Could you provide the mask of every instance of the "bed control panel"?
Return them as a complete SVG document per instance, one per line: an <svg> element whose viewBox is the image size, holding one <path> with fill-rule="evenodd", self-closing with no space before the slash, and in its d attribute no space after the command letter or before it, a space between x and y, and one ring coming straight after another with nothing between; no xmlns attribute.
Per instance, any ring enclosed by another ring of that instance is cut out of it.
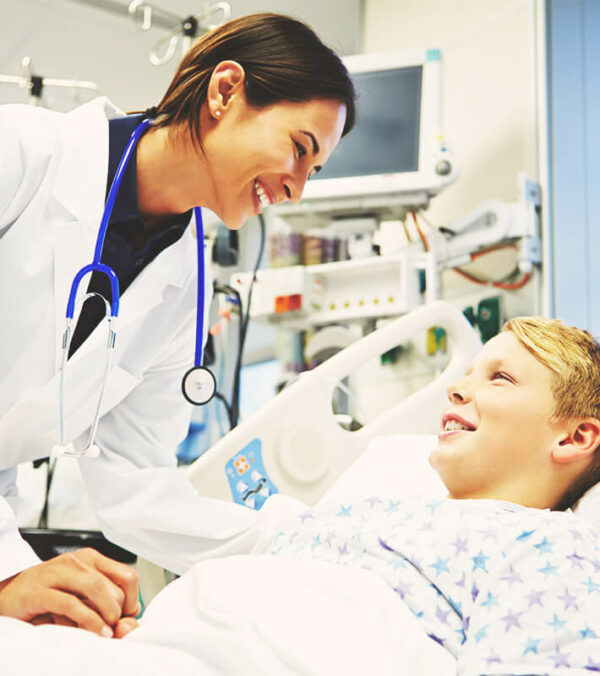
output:
<svg viewBox="0 0 600 676"><path fill-rule="evenodd" d="M262 460L262 447L260 439L255 438L226 462L225 468L230 488L234 501L253 509L259 510L270 495L279 491L268 476Z"/></svg>

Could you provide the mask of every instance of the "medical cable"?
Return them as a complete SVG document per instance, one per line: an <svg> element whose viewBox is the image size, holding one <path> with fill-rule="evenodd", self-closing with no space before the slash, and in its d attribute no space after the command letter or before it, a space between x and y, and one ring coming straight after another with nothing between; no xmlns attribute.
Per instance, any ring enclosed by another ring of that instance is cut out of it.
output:
<svg viewBox="0 0 600 676"><path fill-rule="evenodd" d="M241 372L243 351L250 319L250 313L252 294L257 272L260 266L265 247L266 237L266 226L263 214L258 214L261 234L259 250L253 271L246 302L246 310L244 314L240 305L240 321L242 324L242 330L234 374L233 391L231 404L233 425L232 429L237 426L239 419L239 412L241 381Z"/></svg>
<svg viewBox="0 0 600 676"><path fill-rule="evenodd" d="M229 298L230 302L234 302L238 309L239 316L238 325L238 355L242 344L243 332L243 308L241 296L238 290L229 285L219 283L215 281L213 287L215 294L222 294ZM226 410L228 419L229 431L235 427L231 406L222 392L217 392L215 396L224 406ZM225 434L219 417L218 422L222 434ZM237 356L236 361L237 364Z"/></svg>
<svg viewBox="0 0 600 676"><path fill-rule="evenodd" d="M56 459L50 460L48 457L47 462L47 470L45 487L44 502L38 521L37 528L46 529L48 524L49 496L57 461Z"/></svg>
<svg viewBox="0 0 600 676"><path fill-rule="evenodd" d="M430 251L430 246L428 241L417 219L415 210L412 210L409 212L411 215L417 231L422 242L426 252Z"/></svg>
<svg viewBox="0 0 600 676"><path fill-rule="evenodd" d="M519 272L518 266L502 278L498 280L480 278L456 266L453 270L458 274L470 282L483 286L489 286L506 290L517 290L525 286L531 277L531 273L525 273L520 280L514 281L508 281L512 278ZM502 250L510 248L517 250L516 244L511 243L498 244L481 251L475 252L470 255L471 262L483 256Z"/></svg>

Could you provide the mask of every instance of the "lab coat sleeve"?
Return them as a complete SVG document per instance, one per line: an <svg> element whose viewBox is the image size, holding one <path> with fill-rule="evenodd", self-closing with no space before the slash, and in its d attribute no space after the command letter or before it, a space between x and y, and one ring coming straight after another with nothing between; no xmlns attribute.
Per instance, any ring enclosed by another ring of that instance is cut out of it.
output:
<svg viewBox="0 0 600 676"><path fill-rule="evenodd" d="M28 156L26 146L37 141L23 136L26 127L20 119L20 110L29 108L28 106L6 105L0 107L0 238L5 235L11 225L22 213L30 202L43 178L48 160L48 156L41 142L37 153L33 155L35 161L29 163L27 167L25 163Z"/></svg>
<svg viewBox="0 0 600 676"><path fill-rule="evenodd" d="M194 563L206 557L259 552L265 547L281 519L297 510L300 502L281 497L257 512L235 503L200 496L176 464L174 447L188 432L191 409L181 395L181 378L189 366L189 350L193 343L192 313L188 327L174 338L166 356L145 373L142 381L119 405L102 418L97 432L97 442L102 450L100 457L81 459L80 465L90 499L102 528L108 538L127 549L178 574L182 574Z"/></svg>
<svg viewBox="0 0 600 676"><path fill-rule="evenodd" d="M0 509L0 581L12 576L31 566L38 564L40 560L29 545L20 535L17 526L15 515L7 499L1 495L9 497L13 490L16 473L15 469L11 468L0 472Z"/></svg>

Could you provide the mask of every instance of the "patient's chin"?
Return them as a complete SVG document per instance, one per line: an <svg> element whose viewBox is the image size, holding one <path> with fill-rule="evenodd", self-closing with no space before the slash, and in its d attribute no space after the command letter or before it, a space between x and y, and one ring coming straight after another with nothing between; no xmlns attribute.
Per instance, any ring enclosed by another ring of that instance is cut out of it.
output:
<svg viewBox="0 0 600 676"><path fill-rule="evenodd" d="M453 466L451 456L452 452L448 449L437 447L433 449L429 455L428 460L431 467L438 475L451 494L452 492L452 475L456 473L451 470Z"/></svg>

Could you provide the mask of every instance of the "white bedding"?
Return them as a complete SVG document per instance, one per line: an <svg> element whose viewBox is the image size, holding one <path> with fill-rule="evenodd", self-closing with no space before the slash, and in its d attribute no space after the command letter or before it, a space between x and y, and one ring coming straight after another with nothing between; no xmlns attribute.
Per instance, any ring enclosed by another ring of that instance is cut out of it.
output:
<svg viewBox="0 0 600 676"><path fill-rule="evenodd" d="M5 618L0 621L0 651L3 676L41 674L88 676L131 673L212 676L267 675L396 674L445 676L456 673L456 663L448 652L427 637L417 620L383 581L369 572L322 562L300 562L272 556L237 556L203 562L159 593L146 611L141 627L120 642L103 639L79 630L50 626L35 627Z"/></svg>
<svg viewBox="0 0 600 676"><path fill-rule="evenodd" d="M0 651L3 676L41 673L80 676L84 663L86 676L129 673L228 676L306 674L405 674L445 676L456 673L456 662L449 652L427 637L420 623L384 581L370 572L320 561L296 561L280 557L254 555L208 560L195 565L191 571L162 591L147 608L140 628L122 641L107 640L79 630L53 626L36 627L14 620L0 617ZM337 495L366 494L372 491L421 487L426 494L439 494L444 488L425 461L434 439L428 436L404 435L374 440L369 450L333 485L323 500L335 499Z"/></svg>

